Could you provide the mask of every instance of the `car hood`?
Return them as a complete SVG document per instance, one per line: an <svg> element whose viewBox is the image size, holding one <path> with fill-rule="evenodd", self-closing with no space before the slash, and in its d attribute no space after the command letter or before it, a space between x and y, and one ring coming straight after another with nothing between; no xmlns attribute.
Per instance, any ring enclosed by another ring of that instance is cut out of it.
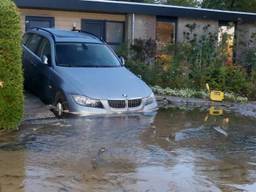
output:
<svg viewBox="0 0 256 192"><path fill-rule="evenodd" d="M152 92L150 88L140 79L124 67L100 68L76 68L62 67L58 67L58 71L64 79L64 82L68 83L69 85L74 87L79 92L73 94L78 94L87 96L91 98L100 99L123 99L125 94L129 98L142 98L150 96Z"/></svg>

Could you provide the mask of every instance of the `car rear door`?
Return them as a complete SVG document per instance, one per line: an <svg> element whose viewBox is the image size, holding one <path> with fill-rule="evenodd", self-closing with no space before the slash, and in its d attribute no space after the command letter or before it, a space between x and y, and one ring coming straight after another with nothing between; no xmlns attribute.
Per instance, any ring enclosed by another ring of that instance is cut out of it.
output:
<svg viewBox="0 0 256 192"><path fill-rule="evenodd" d="M29 40L24 47L24 52L23 50L24 58L23 63L25 71L25 79L31 91L37 93L38 83L37 72L36 67L41 60L41 59L38 55L38 51L40 44L42 40L42 36L35 34L30 34L32 35Z"/></svg>
<svg viewBox="0 0 256 192"><path fill-rule="evenodd" d="M24 76L24 85L26 89L29 89L30 87L30 83L29 78L30 70L28 58L29 58L28 56L27 45L29 41L32 36L32 34L28 33L27 33L23 36L22 47L23 48L22 57L23 70Z"/></svg>

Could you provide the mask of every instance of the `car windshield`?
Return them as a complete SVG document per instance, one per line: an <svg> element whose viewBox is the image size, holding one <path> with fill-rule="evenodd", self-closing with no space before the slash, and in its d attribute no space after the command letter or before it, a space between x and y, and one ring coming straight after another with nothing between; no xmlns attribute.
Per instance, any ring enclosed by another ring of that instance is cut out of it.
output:
<svg viewBox="0 0 256 192"><path fill-rule="evenodd" d="M108 46L103 44L87 43L57 43L56 46L56 62L58 66L69 67L121 67L120 63L118 59L113 52Z"/></svg>

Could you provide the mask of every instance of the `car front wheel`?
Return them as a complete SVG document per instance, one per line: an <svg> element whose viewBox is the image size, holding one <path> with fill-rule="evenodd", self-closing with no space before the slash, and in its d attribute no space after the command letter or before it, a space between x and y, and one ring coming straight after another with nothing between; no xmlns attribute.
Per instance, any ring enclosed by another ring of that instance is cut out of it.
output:
<svg viewBox="0 0 256 192"><path fill-rule="evenodd" d="M62 117L64 113L63 105L62 102L58 102L56 105L56 113L57 117Z"/></svg>
<svg viewBox="0 0 256 192"><path fill-rule="evenodd" d="M60 118L64 117L64 116L68 109L66 100L65 99L63 95L61 94L57 94L56 97L54 104L54 113L56 117Z"/></svg>

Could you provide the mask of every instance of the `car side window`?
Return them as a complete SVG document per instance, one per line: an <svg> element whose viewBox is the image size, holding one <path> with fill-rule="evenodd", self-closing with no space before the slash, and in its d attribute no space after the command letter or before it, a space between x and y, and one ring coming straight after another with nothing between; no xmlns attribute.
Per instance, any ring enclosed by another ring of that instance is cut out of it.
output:
<svg viewBox="0 0 256 192"><path fill-rule="evenodd" d="M26 46L30 39L32 35L28 33L24 35L23 34L22 43L22 44Z"/></svg>
<svg viewBox="0 0 256 192"><path fill-rule="evenodd" d="M40 44L42 40L42 36L35 34L33 34L30 40L27 44L28 49L37 55L38 55L38 49Z"/></svg>
<svg viewBox="0 0 256 192"><path fill-rule="evenodd" d="M48 59L48 63L51 64L51 58L52 60L51 53L51 45L48 39L44 38L43 39L41 45L38 52L39 52L39 57L42 58L44 57L42 56L46 56Z"/></svg>

